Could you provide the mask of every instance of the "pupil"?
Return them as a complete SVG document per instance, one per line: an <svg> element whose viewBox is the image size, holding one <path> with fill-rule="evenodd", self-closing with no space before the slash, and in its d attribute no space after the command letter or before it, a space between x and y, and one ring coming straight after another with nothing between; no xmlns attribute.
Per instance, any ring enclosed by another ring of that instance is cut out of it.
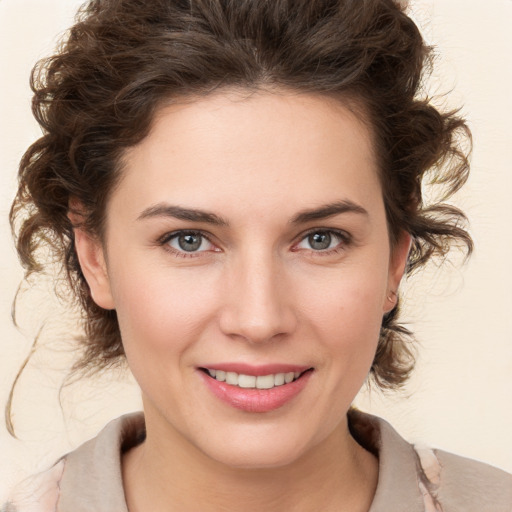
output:
<svg viewBox="0 0 512 512"><path fill-rule="evenodd" d="M201 237L197 235L193 234L187 234L179 237L178 242L181 249L189 252L197 250L201 245Z"/></svg>
<svg viewBox="0 0 512 512"><path fill-rule="evenodd" d="M309 241L312 248L317 250L321 250L326 249L330 246L331 242L331 235L327 233L315 233L309 236Z"/></svg>

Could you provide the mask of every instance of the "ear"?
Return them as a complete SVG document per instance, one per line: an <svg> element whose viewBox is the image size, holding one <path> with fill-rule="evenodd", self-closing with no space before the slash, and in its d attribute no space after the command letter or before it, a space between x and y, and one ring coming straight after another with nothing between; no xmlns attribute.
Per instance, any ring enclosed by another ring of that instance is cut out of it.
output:
<svg viewBox="0 0 512 512"><path fill-rule="evenodd" d="M83 219L81 205L75 200L70 201L70 207L68 213L68 217L74 227L74 236L75 248L82 271L89 286L92 298L99 307L106 309L115 309L115 306L112 294L103 247L100 241L85 231L81 226Z"/></svg>
<svg viewBox="0 0 512 512"><path fill-rule="evenodd" d="M75 248L82 271L89 286L92 298L97 305L105 309L115 309L115 306L111 291L110 282L107 270L106 262L102 245L98 240L92 237L81 228L74 228L75 242Z"/></svg>
<svg viewBox="0 0 512 512"><path fill-rule="evenodd" d="M405 272L412 243L412 238L410 234L404 231L402 231L397 241L391 249L388 278L387 296L383 308L385 313L389 312L396 306L398 299L398 289L402 278Z"/></svg>

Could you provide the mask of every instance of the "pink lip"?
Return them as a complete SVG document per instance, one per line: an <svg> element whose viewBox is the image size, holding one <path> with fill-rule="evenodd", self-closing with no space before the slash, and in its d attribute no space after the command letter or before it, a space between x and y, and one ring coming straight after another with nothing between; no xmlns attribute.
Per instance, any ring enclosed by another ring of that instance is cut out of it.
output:
<svg viewBox="0 0 512 512"><path fill-rule="evenodd" d="M257 413L269 412L277 409L289 402L302 391L307 384L312 373L311 371L306 372L293 382L269 389L248 389L242 388L218 381L200 370L197 371L208 388L214 395L225 403L237 409L248 412ZM259 373L256 375L266 375L272 373L285 373L280 365L280 371L269 371L266 367L264 373ZM247 368L244 372L240 371L236 373L244 373L250 375L255 375L257 374L247 372ZM225 369L220 367L216 364L215 369ZM259 366L258 371L263 368Z"/></svg>

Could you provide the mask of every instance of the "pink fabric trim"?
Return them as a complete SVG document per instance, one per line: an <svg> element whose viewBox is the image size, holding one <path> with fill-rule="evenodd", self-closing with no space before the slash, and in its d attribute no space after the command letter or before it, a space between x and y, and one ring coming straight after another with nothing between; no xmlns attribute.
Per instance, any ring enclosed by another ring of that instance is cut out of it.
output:
<svg viewBox="0 0 512 512"><path fill-rule="evenodd" d="M57 507L60 494L60 482L63 474L65 463L64 458L48 470L32 477L24 481L15 488L9 502L16 512L57 512Z"/></svg>
<svg viewBox="0 0 512 512"><path fill-rule="evenodd" d="M419 487L422 494L425 506L425 512L443 512L442 505L436 500L436 492L441 482L441 475L442 467L433 450L426 446L417 444L414 447L419 459L423 474L426 480L425 482L419 481Z"/></svg>

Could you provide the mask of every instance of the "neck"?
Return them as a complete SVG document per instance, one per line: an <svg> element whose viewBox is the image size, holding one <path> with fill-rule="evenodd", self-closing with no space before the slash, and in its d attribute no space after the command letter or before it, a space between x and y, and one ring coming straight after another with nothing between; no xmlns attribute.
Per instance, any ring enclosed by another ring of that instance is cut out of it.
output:
<svg viewBox="0 0 512 512"><path fill-rule="evenodd" d="M179 510L185 512L198 510L198 504L201 512L240 510L247 512L294 510L307 511L311 510L364 512L368 511L376 488L378 468L377 459L358 444L351 436L346 420L326 439L294 462L277 468L249 469L228 466L212 459L187 442L167 434L164 439L148 426L147 438L145 442L126 453L123 459L123 477L127 502L130 512Z"/></svg>

